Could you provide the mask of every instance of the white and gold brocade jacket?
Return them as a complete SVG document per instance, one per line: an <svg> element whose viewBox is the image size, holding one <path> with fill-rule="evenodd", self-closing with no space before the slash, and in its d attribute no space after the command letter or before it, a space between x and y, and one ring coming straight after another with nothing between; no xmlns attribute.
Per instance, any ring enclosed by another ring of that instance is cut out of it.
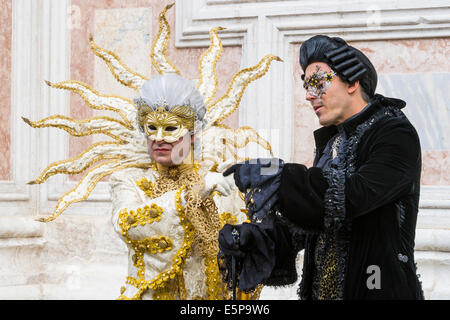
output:
<svg viewBox="0 0 450 320"><path fill-rule="evenodd" d="M147 169L129 168L115 173L110 177L110 183L113 207L112 214L112 222L115 230L125 242L128 248L128 273L125 284L121 289L120 299L189 299L230 299L230 293L223 284L217 267L216 254L206 255L197 248L194 239L196 235L196 226L190 222L186 213L186 202L184 198L185 186L180 186L156 196L152 195L152 189L158 181L159 173L153 169ZM237 223L245 220L245 215L240 214L240 219L228 212L221 211L221 226L225 223ZM217 207L225 207L222 197L215 196L214 201ZM231 199L227 203L237 203Z"/></svg>

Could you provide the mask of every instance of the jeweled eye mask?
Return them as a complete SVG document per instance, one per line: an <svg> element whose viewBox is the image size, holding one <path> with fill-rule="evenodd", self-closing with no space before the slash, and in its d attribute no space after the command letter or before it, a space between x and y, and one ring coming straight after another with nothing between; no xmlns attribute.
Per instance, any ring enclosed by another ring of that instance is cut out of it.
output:
<svg viewBox="0 0 450 320"><path fill-rule="evenodd" d="M327 91L330 86L332 81L337 74L331 70L330 72L322 71L319 66L316 66L316 71L309 77L305 79L303 86L307 91L311 95L320 99L323 93Z"/></svg>

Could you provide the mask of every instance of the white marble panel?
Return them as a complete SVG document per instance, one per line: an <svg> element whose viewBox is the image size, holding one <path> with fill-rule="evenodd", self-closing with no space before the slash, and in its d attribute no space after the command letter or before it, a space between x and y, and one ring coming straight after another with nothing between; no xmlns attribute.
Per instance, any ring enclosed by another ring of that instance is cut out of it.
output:
<svg viewBox="0 0 450 320"><path fill-rule="evenodd" d="M417 74L383 74L379 75L379 81L377 91L387 96L392 97L399 98L407 102L407 106L403 109L405 113L418 132L421 142L422 150L450 150L450 106L448 102L450 99L450 73L421 73Z"/></svg>
<svg viewBox="0 0 450 320"><path fill-rule="evenodd" d="M153 20L151 7L140 7L137 8L99 9L95 11L95 31L94 38L97 44L106 49L114 52L121 58L122 62L134 71L149 78L151 69L150 51L152 43L152 24ZM118 83L102 59L95 58L94 87L100 92L132 98L136 96L137 92Z"/></svg>

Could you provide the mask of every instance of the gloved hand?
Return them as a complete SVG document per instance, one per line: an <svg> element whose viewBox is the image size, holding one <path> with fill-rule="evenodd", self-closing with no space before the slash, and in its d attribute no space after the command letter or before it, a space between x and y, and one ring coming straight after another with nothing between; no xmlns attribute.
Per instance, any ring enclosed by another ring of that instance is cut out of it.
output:
<svg viewBox="0 0 450 320"><path fill-rule="evenodd" d="M213 172L208 172L204 177L204 186L200 191L199 189L199 194L202 199L205 199L211 195L215 191L219 192L223 196L229 196L235 188L234 182L232 177L224 177L221 173Z"/></svg>
<svg viewBox="0 0 450 320"><path fill-rule="evenodd" d="M255 227L253 224L246 223L239 225L233 225L227 224L220 230L219 235L219 247L223 254L230 256L241 257L241 258L245 256L245 252L250 248L253 242L253 235L255 231Z"/></svg>
<svg viewBox="0 0 450 320"><path fill-rule="evenodd" d="M245 291L252 290L259 284L269 277L275 265L275 245L273 241L262 226L251 223L245 223L238 225L232 225L226 224L219 233L219 239L218 237L220 251L218 255L218 264L224 283L225 281L230 289L233 283L232 278L232 258L237 262L235 271L238 276L237 282L240 289Z"/></svg>
<svg viewBox="0 0 450 320"><path fill-rule="evenodd" d="M270 179L279 174L282 169L284 163L283 160L275 158L269 159L265 159L259 158L257 159L248 160L244 162L236 164L227 169L223 174L225 176L232 175L230 174L234 173L233 178L234 176L235 183L241 192L246 193L248 189L252 189L256 187L260 186Z"/></svg>

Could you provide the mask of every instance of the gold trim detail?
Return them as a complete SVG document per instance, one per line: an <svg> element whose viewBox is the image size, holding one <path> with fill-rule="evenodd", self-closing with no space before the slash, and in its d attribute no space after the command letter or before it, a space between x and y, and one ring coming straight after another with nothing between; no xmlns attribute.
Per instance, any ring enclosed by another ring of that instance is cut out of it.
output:
<svg viewBox="0 0 450 320"><path fill-rule="evenodd" d="M167 294L170 290L171 287L170 282L178 277L182 274L182 269L187 257L189 256L191 247L194 240L194 228L187 218L184 208L182 204L181 195L186 186L182 186L176 193L175 198L175 205L177 214L180 220L180 222L185 232L183 243L173 259L173 266L168 270L161 273L151 280L145 280L145 266L143 260L143 252L139 251L136 251L136 261L135 265L138 269L138 279L129 276L125 279L127 284L132 285L138 289L138 292L131 299L140 299L143 293L150 289L154 290L161 294L165 292L164 297L169 297L173 298L173 294ZM122 294L118 299L129 299ZM132 244L133 240L127 239L128 244Z"/></svg>
<svg viewBox="0 0 450 320"><path fill-rule="evenodd" d="M104 49L100 47L95 43L92 35L90 35L89 40L91 48L95 55L99 57L104 60L111 72L118 82L128 87L138 90L147 79L147 78L131 70L128 66L123 63L120 59L114 52ZM125 79L128 75L129 79Z"/></svg>
<svg viewBox="0 0 450 320"><path fill-rule="evenodd" d="M223 226L226 224L236 225L238 222L238 221L237 217L232 214L233 213L227 212L223 212L220 216L221 225Z"/></svg>
<svg viewBox="0 0 450 320"><path fill-rule="evenodd" d="M119 214L119 225L121 228L121 233L126 239L128 236L127 231L131 228L139 225L143 226L147 224L151 224L156 221L157 222L161 221L161 216L164 209L153 203L151 206L146 205L142 208L137 208L136 211L132 210L123 209Z"/></svg>
<svg viewBox="0 0 450 320"><path fill-rule="evenodd" d="M222 279L217 263L217 256L206 256L204 264L205 264L206 281L207 291L207 300L222 300L229 294L226 289L222 281Z"/></svg>
<svg viewBox="0 0 450 320"><path fill-rule="evenodd" d="M175 73L180 74L180 72L173 64L169 59L166 52L171 33L169 24L165 16L166 12L175 4L173 3L166 6L163 11L159 15L159 30L157 36L154 41L152 47L150 56L152 61L153 65L159 74L168 73L172 72Z"/></svg>
<svg viewBox="0 0 450 320"><path fill-rule="evenodd" d="M53 83L49 81L44 81L47 85L53 88L71 91L79 95L91 109L112 111L118 113L123 120L125 121L127 129L133 130L133 125L132 127L131 121L124 112L125 111L137 110L137 108L131 100L115 95L107 95L101 94L96 90L87 84L80 81L73 80L70 80L57 83ZM112 106L113 102L106 103L108 99L114 99L116 104L122 104L126 105L129 110L122 110L119 108ZM87 92L91 93L96 99L90 99L87 94Z"/></svg>
<svg viewBox="0 0 450 320"><path fill-rule="evenodd" d="M274 60L278 61L282 61L282 59L276 56L269 54L262 58L256 66L243 69L236 74L233 78L226 93L217 101L208 107L208 117L213 117L208 119L211 123L219 123L233 113L239 106L241 100L246 88L250 83L266 74L270 67L270 63ZM217 114L221 115L218 117L214 114L216 108L225 109ZM231 96L232 91L236 91L232 94Z"/></svg>
<svg viewBox="0 0 450 320"><path fill-rule="evenodd" d="M253 142L257 143L265 149L269 151L271 155L273 155L272 150L270 143L259 135L256 130L248 126L245 126L238 129L230 129L233 136L232 138L224 138L223 143L234 147L235 148L243 148L249 144L247 143ZM245 140L242 139L245 138Z"/></svg>
<svg viewBox="0 0 450 320"><path fill-rule="evenodd" d="M152 198L153 196L154 184L153 182L146 179L147 178L143 178L137 181L136 182L137 186L149 197ZM154 169L153 169L153 170L157 171Z"/></svg>
<svg viewBox="0 0 450 320"><path fill-rule="evenodd" d="M109 117L103 116L80 120L76 120L66 116L60 115L54 115L35 122L33 122L26 118L22 117L25 122L34 128L53 127L61 129L73 136L77 137L81 137L96 134L103 134L121 142L122 139L118 136L112 133L112 127L116 125L120 125L127 129L127 124L119 120ZM97 127L92 123L101 122L101 126ZM55 122L51 123L53 119Z"/></svg>
<svg viewBox="0 0 450 320"><path fill-rule="evenodd" d="M49 222L54 220L70 205L74 203L79 202L86 200L99 181L104 177L109 175L118 170L134 167L147 169L149 165L138 163L134 163L123 165L114 166L120 160L104 161L92 169L88 171L74 188L65 193L60 197L58 202L52 214L48 216L35 219L36 221L41 222ZM100 168L102 168L97 175L90 179L88 178L89 184L84 193L80 196L68 201L69 200L65 199L77 191L80 185L84 183L87 178L89 174ZM105 170L101 167L106 167L110 165L113 167L109 170Z"/></svg>
<svg viewBox="0 0 450 320"><path fill-rule="evenodd" d="M216 71L216 67L217 63L221 56L223 52L223 47L220 39L218 36L218 31L227 29L222 27L218 27L210 30L210 34L211 44L209 48L201 56L199 63L199 80L197 88L202 95L205 101L205 105L208 106L211 101L214 97L218 87L218 79ZM206 73L208 64L210 67L210 72ZM208 92L210 88L207 87L212 87L211 92Z"/></svg>
<svg viewBox="0 0 450 320"><path fill-rule="evenodd" d="M46 168L42 172L42 173L33 181L27 183L31 185L36 184L40 184L44 183L47 179L54 175L59 174L78 174L86 170L94 164L94 163L105 160L120 160L122 157L119 155L115 155L101 154L90 159L87 163L83 163L81 168L69 170L68 166L72 164L73 166L78 161L88 160L89 158L82 159L91 152L100 147L108 145L119 147L121 144L117 142L99 142L92 145L86 150L77 156L73 158L55 162L51 164Z"/></svg>

